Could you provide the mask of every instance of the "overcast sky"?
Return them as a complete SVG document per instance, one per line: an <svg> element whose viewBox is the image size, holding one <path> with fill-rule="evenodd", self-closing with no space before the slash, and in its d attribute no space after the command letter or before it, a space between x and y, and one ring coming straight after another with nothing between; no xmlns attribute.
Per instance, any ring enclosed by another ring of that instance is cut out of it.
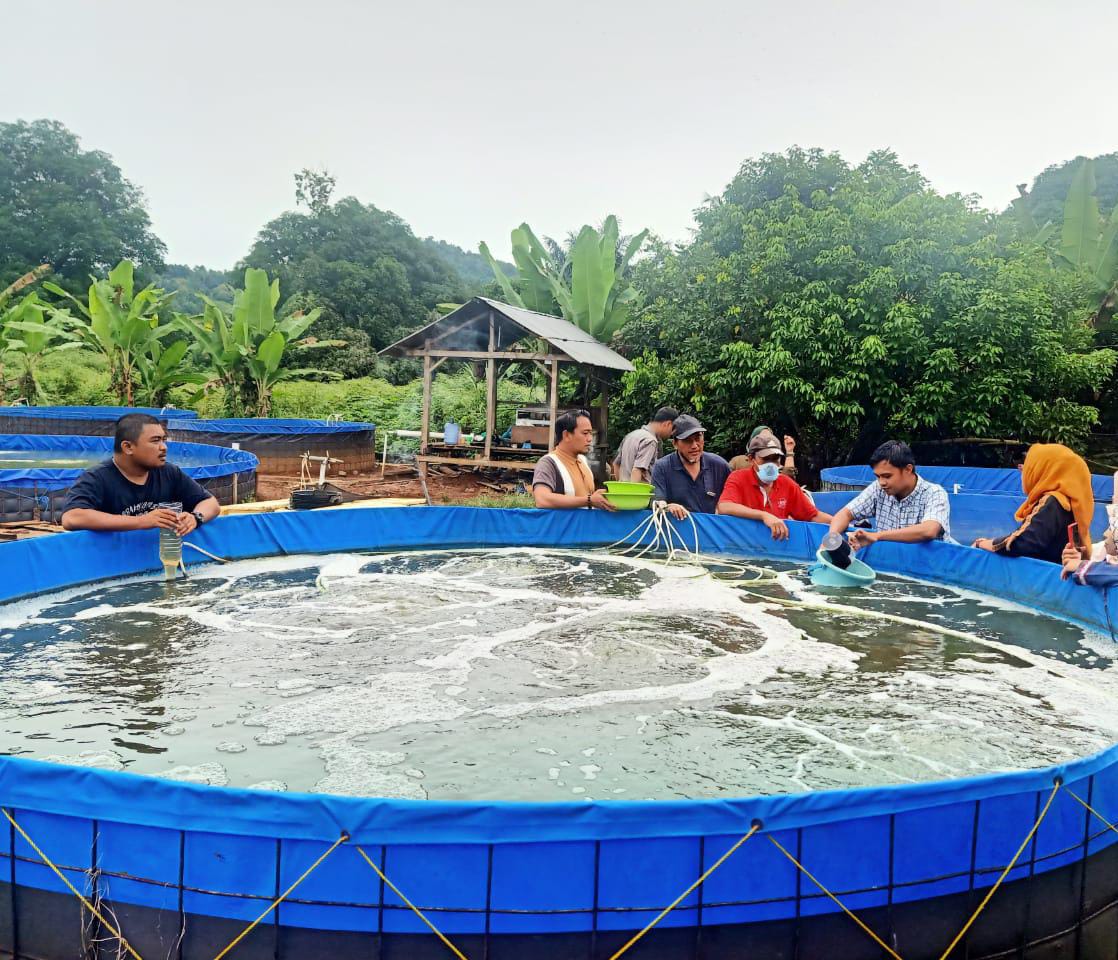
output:
<svg viewBox="0 0 1118 960"><path fill-rule="evenodd" d="M53 1L14 24L14 8L0 7L19 37L5 44L0 60L0 120L57 118L81 136L84 147L106 150L146 195L155 230L168 245L170 261L227 268L246 253L263 223L294 205L292 173L305 166L326 167L338 180L336 197L349 194L400 214L420 236L433 235L474 251L481 239L507 254L509 230L525 219L540 233L558 236L615 212L629 232L647 227L669 239L685 239L704 196L720 193L744 159L797 144L838 150L852 162L883 146L919 167L939 191L977 193L986 205L1002 208L1024 182L1054 161L1118 150L1114 105L1118 4L1112 0L894 0L761 2L704 0L517 0L313 0Z"/></svg>

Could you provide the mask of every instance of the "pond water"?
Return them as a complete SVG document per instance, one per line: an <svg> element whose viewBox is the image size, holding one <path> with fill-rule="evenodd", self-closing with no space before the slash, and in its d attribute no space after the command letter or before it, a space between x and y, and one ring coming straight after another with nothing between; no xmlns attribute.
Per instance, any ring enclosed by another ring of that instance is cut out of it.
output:
<svg viewBox="0 0 1118 960"><path fill-rule="evenodd" d="M701 567L563 551L503 550L300 556L206 566L172 586L154 577L84 587L0 607L0 752L217 784L413 798L566 800L712 797L918 781L1045 765L1091 753L1118 739L1116 646L1061 621L961 592L888 577L864 591L816 591L801 568L766 566L777 578L751 585L752 571L722 580ZM965 630L972 640L869 617L813 610L817 601L835 601Z"/></svg>
<svg viewBox="0 0 1118 960"><path fill-rule="evenodd" d="M111 455L107 452L93 452L82 450L0 450L0 470L57 469L83 470L106 461ZM183 468L210 465L218 461L202 457L176 456L168 460Z"/></svg>

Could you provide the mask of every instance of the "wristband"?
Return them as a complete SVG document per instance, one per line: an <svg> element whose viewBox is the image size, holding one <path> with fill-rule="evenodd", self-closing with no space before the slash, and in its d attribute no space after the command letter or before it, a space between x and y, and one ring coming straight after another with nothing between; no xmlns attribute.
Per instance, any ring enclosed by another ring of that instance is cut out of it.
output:
<svg viewBox="0 0 1118 960"><path fill-rule="evenodd" d="M192 514L196 521L197 526L200 527L204 524L206 519L203 514L199 511L194 511Z"/></svg>
<svg viewBox="0 0 1118 960"><path fill-rule="evenodd" d="M592 508L592 493L588 493L586 499L587 508Z"/></svg>

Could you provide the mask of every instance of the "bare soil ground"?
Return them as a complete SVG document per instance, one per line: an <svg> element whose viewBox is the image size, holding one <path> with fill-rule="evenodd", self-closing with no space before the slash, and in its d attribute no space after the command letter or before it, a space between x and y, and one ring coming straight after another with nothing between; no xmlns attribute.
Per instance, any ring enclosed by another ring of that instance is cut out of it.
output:
<svg viewBox="0 0 1118 960"><path fill-rule="evenodd" d="M515 475L463 471L448 475L441 474L433 467L429 470L427 483L432 503L436 504L469 502L479 497L490 497L512 492L516 486ZM327 481L344 490L367 497L422 498L424 494L414 467L390 464L381 479L379 467L371 473L346 472L344 476L337 473L328 474ZM301 485L298 475L257 475L256 499L260 501L288 498L294 489Z"/></svg>

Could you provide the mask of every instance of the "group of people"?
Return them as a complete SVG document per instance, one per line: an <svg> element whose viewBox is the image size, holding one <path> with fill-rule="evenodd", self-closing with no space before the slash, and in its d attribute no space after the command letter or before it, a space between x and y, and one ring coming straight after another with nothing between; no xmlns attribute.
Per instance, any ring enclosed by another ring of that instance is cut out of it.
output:
<svg viewBox="0 0 1118 960"><path fill-rule="evenodd" d="M680 520L692 513L723 514L763 523L775 541L789 537L788 520L828 524L830 531L847 534L855 550L879 541L918 543L936 540L951 541L950 504L945 489L919 475L909 445L892 439L881 444L869 458L876 480L833 515L822 511L795 479L794 440L785 436L783 444L767 425L754 429L745 454L730 462L705 450L705 427L694 417L664 406L643 426L626 435L610 467L615 479L652 484L654 499ZM1003 537L975 539L971 546L1010 557L1033 557L1063 565L1063 575L1083 584L1118 585L1118 507L1114 508L1103 544L1092 547L1089 531L1094 508L1090 470L1082 458L1061 444L1035 444L1029 449L1021 468L1025 499L1016 513L1018 528ZM595 483L587 457L594 435L588 411L565 412L556 422L555 449L539 461L532 478L533 499L538 507L615 509ZM662 444L670 439L674 451L662 457Z"/></svg>
<svg viewBox="0 0 1118 960"><path fill-rule="evenodd" d="M654 499L680 520L692 513L723 514L765 524L775 541L789 537L788 520L828 524L831 532L846 533L854 550L879 541L910 543L951 539L949 501L944 488L919 476L911 449L903 441L887 440L870 457L876 480L833 515L820 510L795 479L794 444L789 436L782 443L767 425L754 429L745 454L730 463L705 449L705 427L695 418L664 406L645 425L627 434L610 469L616 479L652 484ZM64 528L109 531L162 528L185 535L219 514L218 501L178 467L167 463L167 430L157 418L139 413L122 416L116 425L113 458L85 472L70 491L61 516ZM1012 557L1032 557L1063 565L1063 577L1084 585L1118 586L1118 503L1112 506L1103 543L1093 544L1089 533L1094 510L1092 479L1086 462L1065 445L1036 443L1028 451L1021 468L1025 499L1016 513L1018 527L1006 536L975 539L971 546ZM594 437L588 411L566 412L556 420L556 447L538 462L531 482L536 506L554 509L592 508L614 510L603 490L598 488L586 456ZM674 452L662 457L662 444L670 439Z"/></svg>

